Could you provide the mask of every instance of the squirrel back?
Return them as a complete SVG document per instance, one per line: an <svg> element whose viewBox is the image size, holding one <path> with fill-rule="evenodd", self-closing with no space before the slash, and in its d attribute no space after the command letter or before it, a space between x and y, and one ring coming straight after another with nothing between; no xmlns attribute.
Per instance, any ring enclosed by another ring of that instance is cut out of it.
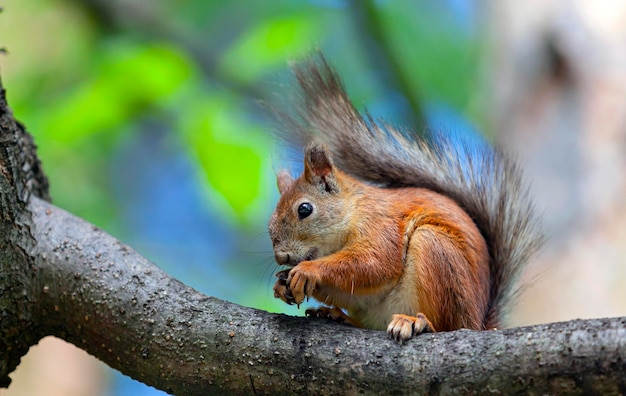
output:
<svg viewBox="0 0 626 396"><path fill-rule="evenodd" d="M538 229L536 217L519 169L515 162L501 151L486 144L480 145L458 142L440 133L431 140L400 131L366 113L362 115L357 111L346 94L339 78L321 55L319 61L311 60L294 68L301 90L302 97L295 116L279 113L283 138L291 143L305 147L313 142L323 143L332 154L336 166L344 172L362 181L381 187L418 187L427 189L451 198L469 215L486 241L489 257L490 286L488 307L484 319L485 328L500 327L507 309L519 292L518 279L524 266L542 244L542 237Z"/></svg>

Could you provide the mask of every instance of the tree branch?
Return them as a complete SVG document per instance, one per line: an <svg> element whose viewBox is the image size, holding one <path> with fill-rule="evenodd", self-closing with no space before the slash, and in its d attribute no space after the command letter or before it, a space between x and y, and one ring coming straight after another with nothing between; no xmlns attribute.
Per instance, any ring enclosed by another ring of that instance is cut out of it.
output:
<svg viewBox="0 0 626 396"><path fill-rule="evenodd" d="M133 378L174 394L311 392L317 394L337 393L350 389L372 393L431 391L472 392L487 389L515 392L572 392L577 390L610 393L626 389L626 318L578 321L487 332L461 331L420 336L402 346L386 338L385 333L341 326L322 320L289 317L246 308L205 296L173 279L129 248L95 227L34 197L28 207L33 213L32 237L38 242L27 254L32 264L23 271L31 274L26 288L16 294L27 294L27 303L12 307L2 298L2 314L32 318L17 329L7 329L3 321L0 330L1 340L13 340L28 333L33 335L23 339L19 350L25 350L30 342L49 334L65 339ZM15 275L3 263L2 273L5 281Z"/></svg>
<svg viewBox="0 0 626 396"><path fill-rule="evenodd" d="M319 319L298 318L246 308L206 296L178 282L132 250L94 226L36 197L47 195L45 176L41 173L31 140L13 119L0 94L0 358L0 387L9 386L9 376L28 349L46 335L55 335L78 346L123 373L155 387L176 394L343 393L353 391L373 394L446 392L476 393L484 391L550 393L621 393L626 392L626 318L576 321L497 331L461 331L422 335L402 345L389 340L384 332L345 327Z"/></svg>

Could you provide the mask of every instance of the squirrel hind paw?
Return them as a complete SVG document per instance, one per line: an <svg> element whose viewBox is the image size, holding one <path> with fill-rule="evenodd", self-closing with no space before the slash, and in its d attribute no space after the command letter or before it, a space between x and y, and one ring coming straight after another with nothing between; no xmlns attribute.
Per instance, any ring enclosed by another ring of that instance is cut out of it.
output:
<svg viewBox="0 0 626 396"><path fill-rule="evenodd" d="M307 309L305 313L307 317L325 318L330 319L338 323L352 326L357 327L361 327L355 321L340 309L336 307L320 307L315 309L311 308Z"/></svg>
<svg viewBox="0 0 626 396"><path fill-rule="evenodd" d="M434 327L424 314L418 313L415 317L402 314L394 314L387 328L387 332L391 338L399 342L405 341L414 336L423 333L435 332Z"/></svg>

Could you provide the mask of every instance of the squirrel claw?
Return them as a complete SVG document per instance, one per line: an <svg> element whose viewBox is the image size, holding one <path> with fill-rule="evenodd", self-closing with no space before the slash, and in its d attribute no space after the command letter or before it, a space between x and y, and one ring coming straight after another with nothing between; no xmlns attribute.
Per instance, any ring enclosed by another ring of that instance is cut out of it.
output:
<svg viewBox="0 0 626 396"><path fill-rule="evenodd" d="M316 265L309 261L303 261L289 271L289 275L287 279L287 287L291 292L296 304L300 304L310 297L315 295L314 294L320 281L317 271Z"/></svg>
<svg viewBox="0 0 626 396"><path fill-rule="evenodd" d="M274 275L278 278L278 282L282 285L286 286L288 277L288 272L289 274L290 269L286 269L278 272Z"/></svg>
<svg viewBox="0 0 626 396"><path fill-rule="evenodd" d="M289 269L276 273L277 280L273 288L274 292L274 297L279 298L289 305L292 305L296 303L296 299L294 297L291 289L287 285L287 280Z"/></svg>
<svg viewBox="0 0 626 396"><path fill-rule="evenodd" d="M274 296L291 305L295 304L299 307L306 299L307 303L317 289L320 280L318 275L313 271L304 269L309 262L304 261L292 268L279 271L276 275L278 279L274 285Z"/></svg>
<svg viewBox="0 0 626 396"><path fill-rule="evenodd" d="M424 314L419 313L414 317L401 314L396 314L392 316L392 319L387 328L387 332L391 338L399 342L403 342L416 335L422 333L435 332L434 327Z"/></svg>
<svg viewBox="0 0 626 396"><path fill-rule="evenodd" d="M325 318L330 319L338 323L352 326L356 327L360 327L358 323L350 317L340 309L336 307L320 307L316 309L312 308L305 310L305 315L308 317Z"/></svg>

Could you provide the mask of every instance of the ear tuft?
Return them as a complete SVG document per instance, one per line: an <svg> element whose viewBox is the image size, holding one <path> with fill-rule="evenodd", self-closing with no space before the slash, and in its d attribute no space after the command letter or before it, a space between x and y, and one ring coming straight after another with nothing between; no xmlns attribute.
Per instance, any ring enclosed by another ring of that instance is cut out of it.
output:
<svg viewBox="0 0 626 396"><path fill-rule="evenodd" d="M294 179L289 172L283 169L277 174L277 184L279 192L281 195L285 193L293 184L294 183Z"/></svg>
<svg viewBox="0 0 626 396"><path fill-rule="evenodd" d="M330 152L325 146L319 143L313 143L306 148L305 155L305 176L308 181L313 184L318 185L326 192L331 193L337 193L339 189Z"/></svg>
<svg viewBox="0 0 626 396"><path fill-rule="evenodd" d="M326 176L333 171L333 164L330 153L324 145L319 143L313 143L307 147L305 154L306 162L311 171L315 176L322 177Z"/></svg>

